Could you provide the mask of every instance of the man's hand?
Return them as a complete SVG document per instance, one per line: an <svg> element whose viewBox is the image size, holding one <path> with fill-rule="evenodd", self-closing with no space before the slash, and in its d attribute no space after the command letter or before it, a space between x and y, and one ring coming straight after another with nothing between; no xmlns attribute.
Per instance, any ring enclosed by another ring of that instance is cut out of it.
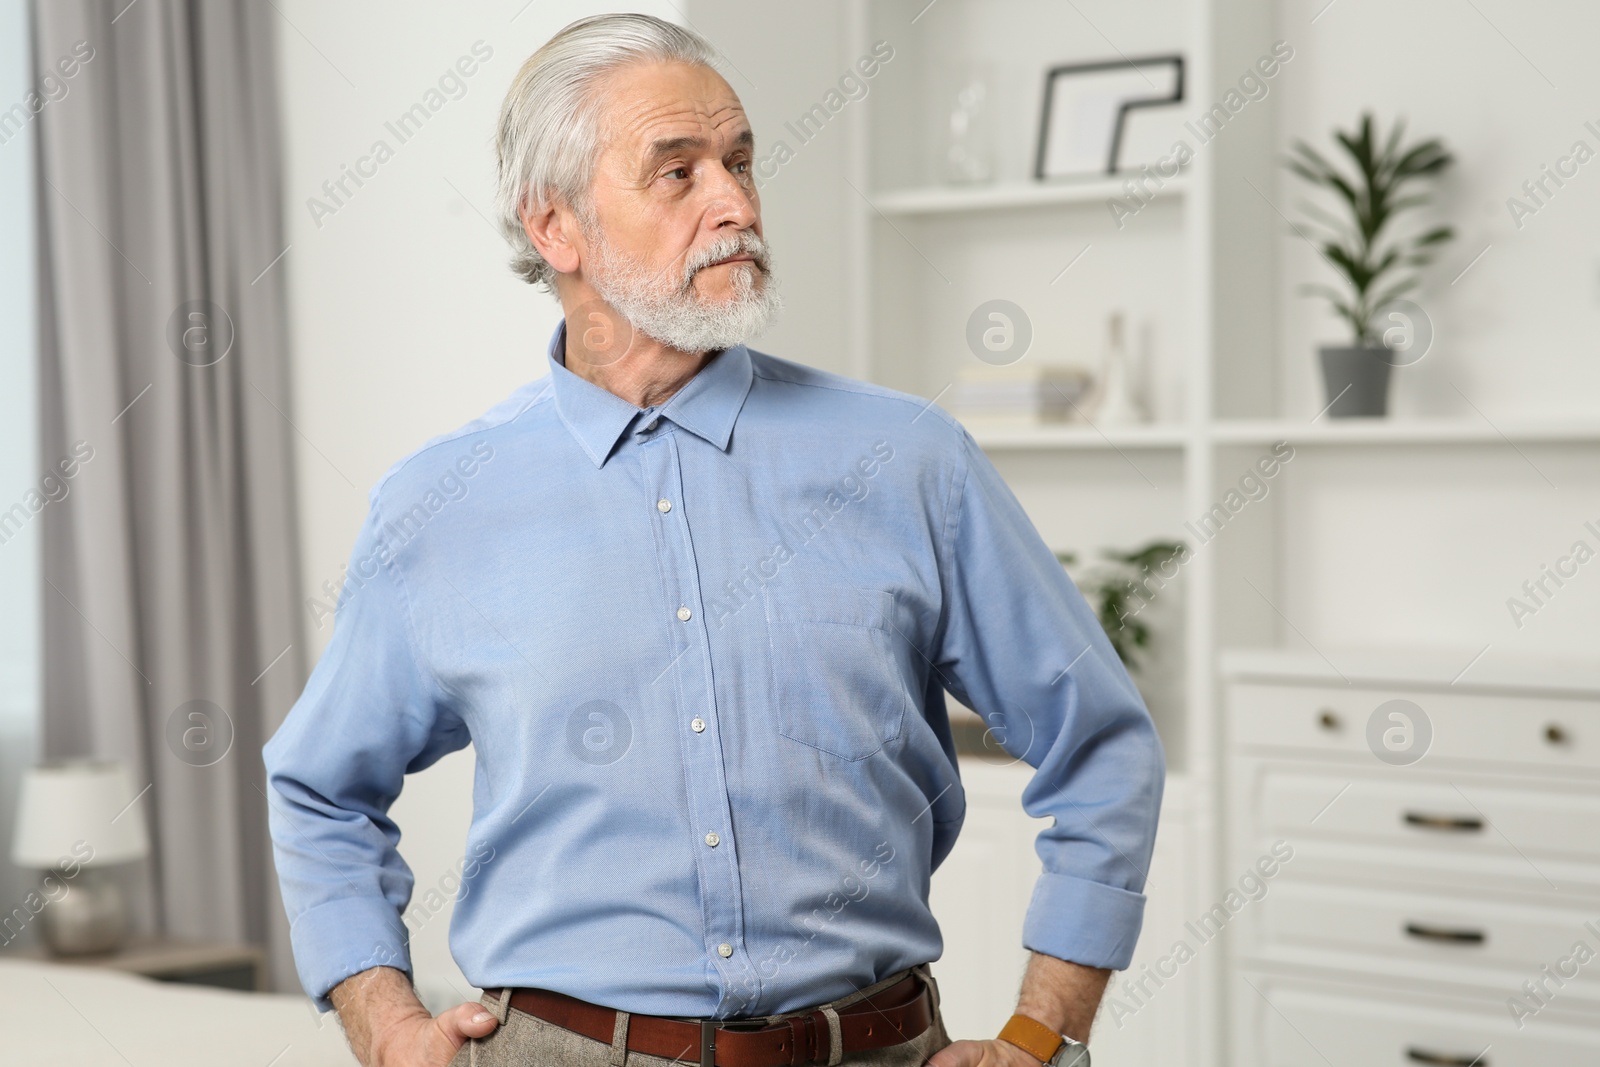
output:
<svg viewBox="0 0 1600 1067"><path fill-rule="evenodd" d="M1034 951L1024 977L1016 1011L1080 1042L1088 1043L1089 1032L1111 972L1105 969L1087 967ZM955 1041L929 1058L927 1067L1039 1067L1040 1061L1016 1045L997 1039L980 1041Z"/></svg>
<svg viewBox="0 0 1600 1067"><path fill-rule="evenodd" d="M498 1026L494 1016L477 1003L469 1002L458 1005L433 1018L424 1010L419 1016L398 1020L375 1039L375 1054L368 1067L446 1067L468 1039L485 1037Z"/></svg>
<svg viewBox="0 0 1600 1067"><path fill-rule="evenodd" d="M463 1003L433 1017L417 997L404 972L392 967L378 966L348 977L329 993L338 1012L351 1048L363 1067L446 1067L468 1039L485 1037L498 1026L494 1016L478 1003Z"/></svg>
<svg viewBox="0 0 1600 1067"><path fill-rule="evenodd" d="M940 1050L927 1060L927 1067L1040 1067L1040 1061L1016 1045L997 1039L983 1040L958 1040Z"/></svg>

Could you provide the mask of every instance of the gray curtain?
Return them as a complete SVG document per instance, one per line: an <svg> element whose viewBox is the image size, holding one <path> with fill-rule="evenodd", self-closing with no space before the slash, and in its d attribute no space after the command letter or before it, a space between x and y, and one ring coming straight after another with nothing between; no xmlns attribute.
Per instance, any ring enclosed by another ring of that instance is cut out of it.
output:
<svg viewBox="0 0 1600 1067"><path fill-rule="evenodd" d="M67 497L44 508L45 755L115 757L130 765L152 833L152 857L126 872L142 932L266 945L274 988L296 988L271 859L260 749L303 687L308 667L300 614L290 392L287 374L281 179L272 7L247 0L39 0L33 7L35 83L51 75L64 87L36 116L43 460L78 459Z"/></svg>

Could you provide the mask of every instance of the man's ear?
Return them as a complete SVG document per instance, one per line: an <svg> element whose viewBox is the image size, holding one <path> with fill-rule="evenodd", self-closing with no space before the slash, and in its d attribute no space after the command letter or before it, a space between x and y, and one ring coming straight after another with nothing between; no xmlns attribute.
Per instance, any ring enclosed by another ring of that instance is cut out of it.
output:
<svg viewBox="0 0 1600 1067"><path fill-rule="evenodd" d="M557 273L571 273L577 269L580 261L580 250L571 237L577 228L575 219L569 209L552 202L541 208L532 207L525 198L520 213L525 232L535 248Z"/></svg>

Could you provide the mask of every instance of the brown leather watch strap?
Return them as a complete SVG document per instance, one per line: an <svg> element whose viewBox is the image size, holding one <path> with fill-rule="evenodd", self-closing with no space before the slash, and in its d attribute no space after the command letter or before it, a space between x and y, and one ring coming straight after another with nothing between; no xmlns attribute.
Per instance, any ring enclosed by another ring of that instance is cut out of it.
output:
<svg viewBox="0 0 1600 1067"><path fill-rule="evenodd" d="M1049 1060L1057 1051L1063 1043L1062 1035L1034 1019L1022 1014L1013 1014L999 1033L998 1037L1017 1046L1043 1062Z"/></svg>
<svg viewBox="0 0 1600 1067"><path fill-rule="evenodd" d="M698 1063L707 1051L716 1067L778 1067L829 1062L831 1041L827 1016L819 1010L768 1025L763 1019L691 1022L678 1019L633 1013L628 1018L627 1049L655 1056ZM872 996L838 1010L843 1054L900 1044L924 1032L933 1022L931 999L915 973ZM523 988L512 990L510 1007L606 1044L612 1042L617 1012L555 991ZM498 1002L500 990L485 990L487 998Z"/></svg>

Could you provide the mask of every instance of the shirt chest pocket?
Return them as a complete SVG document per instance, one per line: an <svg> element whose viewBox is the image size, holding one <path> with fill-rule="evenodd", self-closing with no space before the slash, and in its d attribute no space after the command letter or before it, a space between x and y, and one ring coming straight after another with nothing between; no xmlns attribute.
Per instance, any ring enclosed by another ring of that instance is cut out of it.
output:
<svg viewBox="0 0 1600 1067"><path fill-rule="evenodd" d="M865 759L899 736L910 699L896 647L900 639L893 629L893 595L889 591L845 585L817 586L778 584L764 585L762 591L770 650L770 695L778 732L790 739L850 761Z"/></svg>

